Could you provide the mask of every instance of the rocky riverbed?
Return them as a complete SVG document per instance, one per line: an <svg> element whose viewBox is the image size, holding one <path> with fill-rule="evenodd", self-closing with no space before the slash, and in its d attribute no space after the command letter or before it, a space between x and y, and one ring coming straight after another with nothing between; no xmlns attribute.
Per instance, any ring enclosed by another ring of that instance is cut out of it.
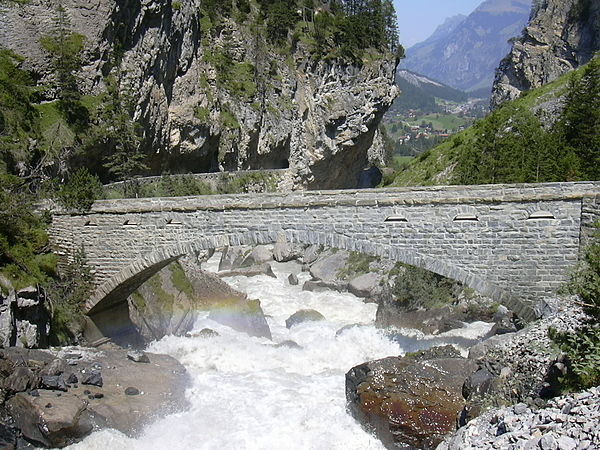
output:
<svg viewBox="0 0 600 450"><path fill-rule="evenodd" d="M513 406L492 410L473 420L459 430L438 447L438 450L487 449L501 449L579 450L600 448L600 388L596 387L586 391L552 399L545 408L533 409L525 403L519 403Z"/></svg>
<svg viewBox="0 0 600 450"><path fill-rule="evenodd" d="M0 408L5 423L1 426L5 449L25 444L24 438L29 442L48 447L62 447L79 440L93 431L104 428L112 428L133 436L140 432L145 425L163 415L185 409L187 404L184 393L189 381L186 371L180 363L170 356L150 353L134 352L113 348L103 350L79 347L67 347L57 350L37 350L14 348L3 349L0 353L0 373L3 404Z"/></svg>

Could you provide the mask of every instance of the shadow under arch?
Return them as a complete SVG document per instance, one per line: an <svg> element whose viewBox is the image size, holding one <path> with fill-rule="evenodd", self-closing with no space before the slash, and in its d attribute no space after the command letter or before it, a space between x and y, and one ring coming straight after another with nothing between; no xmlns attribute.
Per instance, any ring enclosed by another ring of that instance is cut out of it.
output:
<svg viewBox="0 0 600 450"><path fill-rule="evenodd" d="M509 307L524 321L534 320L537 316L533 308L517 299L508 292L476 275L442 260L424 255L389 244L380 244L371 242L365 239L357 239L340 234L311 231L281 230L277 231L251 231L239 233L212 235L196 241L163 248L142 256L98 287L94 295L87 301L84 313L92 319L118 306L127 305L126 299L140 286L167 265L185 255L191 255L199 251L226 246L272 244L285 237L288 242L309 245L316 244L376 256L422 268L457 281Z"/></svg>

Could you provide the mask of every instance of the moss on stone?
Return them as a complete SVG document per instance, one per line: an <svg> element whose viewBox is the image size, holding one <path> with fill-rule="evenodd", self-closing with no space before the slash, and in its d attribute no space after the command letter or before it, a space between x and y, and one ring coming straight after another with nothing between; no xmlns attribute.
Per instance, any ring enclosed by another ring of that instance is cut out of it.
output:
<svg viewBox="0 0 600 450"><path fill-rule="evenodd" d="M188 298L192 299L194 296L194 289L190 281L182 267L179 262L175 262L169 265L169 269L171 273L171 280L175 288L181 292L185 293Z"/></svg>

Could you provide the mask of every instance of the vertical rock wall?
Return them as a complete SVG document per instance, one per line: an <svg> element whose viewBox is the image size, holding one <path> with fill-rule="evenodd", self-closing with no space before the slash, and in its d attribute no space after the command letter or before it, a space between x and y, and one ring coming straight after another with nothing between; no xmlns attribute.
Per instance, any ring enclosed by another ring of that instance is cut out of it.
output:
<svg viewBox="0 0 600 450"><path fill-rule="evenodd" d="M534 3L530 20L521 37L514 42L512 50L497 69L492 98L492 108L498 107L503 102L517 98L521 92L539 87L550 82L588 62L600 48L600 3L596 0L539 0Z"/></svg>
<svg viewBox="0 0 600 450"><path fill-rule="evenodd" d="M122 91L135 99L135 119L143 125L145 150L153 173L204 172L230 170L292 168L295 174L295 187L328 188L356 187L361 169L383 158L383 149L375 134L379 122L397 94L394 78L397 61L393 56L372 55L359 66L339 60L315 60L301 41L295 43L289 55L274 47L248 24L225 18L217 35L201 28L201 0L178 2L151 0L62 0L71 31L86 35L84 63L80 76L83 93L97 95L105 90L105 76L120 68ZM26 4L4 3L0 6L0 46L11 49L26 58L25 67L33 71L41 83L50 84L53 78L49 57L40 45L40 38L51 33L56 24L58 1L32 0ZM226 84L217 58L224 53L231 61L233 78ZM53 99L53 91L47 91L48 101Z"/></svg>

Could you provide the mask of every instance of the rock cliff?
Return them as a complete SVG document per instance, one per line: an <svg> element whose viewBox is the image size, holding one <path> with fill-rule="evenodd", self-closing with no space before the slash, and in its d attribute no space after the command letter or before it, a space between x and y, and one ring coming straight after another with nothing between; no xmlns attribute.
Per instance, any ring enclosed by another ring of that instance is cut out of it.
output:
<svg viewBox="0 0 600 450"><path fill-rule="evenodd" d="M85 36L83 65L78 77L84 94L97 95L106 90L106 75L119 77L121 91L134 101L134 118L144 129L143 141L151 172L199 172L252 169L290 168L294 170L296 187L340 188L356 186L361 169L382 158L383 150L376 130L379 122L397 94L394 80L396 61L393 55L369 54L360 62L351 63L340 58L314 58L299 29L289 40L291 44L284 51L271 43L260 24L250 19L258 7L253 1L248 19L242 20L238 11L220 18L218 27L202 14L203 1L199 0L180 2L149 0L68 0L53 2L33 0L26 3L3 2L0 7L0 45L26 57L24 65L35 73L41 83L51 83L53 76L49 57L39 40L56 30L59 2L65 11L61 26ZM45 92L46 100L53 100L52 89Z"/></svg>
<svg viewBox="0 0 600 450"><path fill-rule="evenodd" d="M594 0L539 0L534 3L530 20L521 38L515 40L511 51L497 69L492 96L492 107L496 107L505 101L517 98L521 92L537 88L550 82L588 62L600 48L600 3Z"/></svg>

